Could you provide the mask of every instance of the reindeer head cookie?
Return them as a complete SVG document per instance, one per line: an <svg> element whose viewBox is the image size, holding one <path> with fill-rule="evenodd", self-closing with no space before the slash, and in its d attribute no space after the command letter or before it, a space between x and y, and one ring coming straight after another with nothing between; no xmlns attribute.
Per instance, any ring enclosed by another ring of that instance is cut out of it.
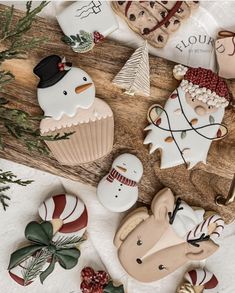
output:
<svg viewBox="0 0 235 293"><path fill-rule="evenodd" d="M214 253L219 247L215 241L224 228L222 219L217 215L213 215L206 219L203 218L204 210L194 210L184 202L177 198L175 203L175 198L170 189L165 188L156 195L152 202L150 211L143 207L136 210L131 213L124 219L117 232L114 239L114 243L118 250L118 256L122 265L129 275L141 282L151 282L156 281L168 275L191 260L201 260L205 259Z"/></svg>

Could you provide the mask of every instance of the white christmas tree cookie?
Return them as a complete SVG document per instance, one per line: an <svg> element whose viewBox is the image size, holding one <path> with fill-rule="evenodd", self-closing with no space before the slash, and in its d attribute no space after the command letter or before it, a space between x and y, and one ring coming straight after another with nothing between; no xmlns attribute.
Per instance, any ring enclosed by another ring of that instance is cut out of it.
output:
<svg viewBox="0 0 235 293"><path fill-rule="evenodd" d="M114 84L126 90L125 93L132 95L136 94L140 95L149 96L150 94L149 60L148 51L148 45L146 40L141 47L136 50L113 80Z"/></svg>
<svg viewBox="0 0 235 293"><path fill-rule="evenodd" d="M111 211L116 212L122 212L127 210L133 206L138 198L138 182L140 181L143 174L143 166L140 160L135 156L131 154L126 153L119 156L115 159L112 165L112 168L108 174L102 179L98 185L97 190L97 195L99 200L103 206Z"/></svg>
<svg viewBox="0 0 235 293"><path fill-rule="evenodd" d="M179 86L171 95L168 99L164 107L157 105L153 105L148 112L148 120L151 124L144 129L148 132L143 144L150 144L150 153L153 153L156 149L161 149L161 168L167 168L176 166L184 163L190 169L199 162L206 163L207 155L212 141L223 138L228 132L227 128L221 124L224 114L224 108L229 105L230 97L228 88L225 82L216 74L209 70L202 68L187 68L181 65L176 65L173 71L176 78L182 80Z"/></svg>

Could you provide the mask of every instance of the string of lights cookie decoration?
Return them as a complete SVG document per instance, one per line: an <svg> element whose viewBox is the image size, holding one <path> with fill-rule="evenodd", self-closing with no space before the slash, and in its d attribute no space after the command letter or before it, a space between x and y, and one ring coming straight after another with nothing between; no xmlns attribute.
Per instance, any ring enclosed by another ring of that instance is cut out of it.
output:
<svg viewBox="0 0 235 293"><path fill-rule="evenodd" d="M162 152L161 168L166 168L175 166L184 163L189 169L201 161L206 163L206 159L209 148L212 141L224 138L228 133L228 128L222 122L225 107L229 105L231 98L227 85L218 75L207 69L201 68L188 68L181 65L176 65L173 71L175 78L182 81L178 88L171 94L164 107L158 105L154 105L149 109L147 117L150 124L145 129L148 133L143 144L151 144L150 153L160 148Z"/></svg>

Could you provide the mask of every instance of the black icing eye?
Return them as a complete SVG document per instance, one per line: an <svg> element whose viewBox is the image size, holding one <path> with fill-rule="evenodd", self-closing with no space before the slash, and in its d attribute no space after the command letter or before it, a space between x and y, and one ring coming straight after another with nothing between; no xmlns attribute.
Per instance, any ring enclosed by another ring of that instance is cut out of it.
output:
<svg viewBox="0 0 235 293"><path fill-rule="evenodd" d="M160 264L162 265L159 265L158 269L160 270L164 270L165 269L164 265Z"/></svg>
<svg viewBox="0 0 235 293"><path fill-rule="evenodd" d="M82 80L87 81L87 78L85 77L82 78L84 79Z"/></svg>
<svg viewBox="0 0 235 293"><path fill-rule="evenodd" d="M212 107L213 106L208 106L208 109L211 109Z"/></svg>
<svg viewBox="0 0 235 293"><path fill-rule="evenodd" d="M63 94L66 95L67 95L67 91L63 91Z"/></svg>
<svg viewBox="0 0 235 293"><path fill-rule="evenodd" d="M196 99L192 98L192 102L196 101L194 100Z"/></svg>
<svg viewBox="0 0 235 293"><path fill-rule="evenodd" d="M136 19L135 15L134 14L130 14L129 18L131 22L132 21L135 21Z"/></svg>
<svg viewBox="0 0 235 293"><path fill-rule="evenodd" d="M138 239L137 244L139 246L140 246L144 243L139 239Z"/></svg>

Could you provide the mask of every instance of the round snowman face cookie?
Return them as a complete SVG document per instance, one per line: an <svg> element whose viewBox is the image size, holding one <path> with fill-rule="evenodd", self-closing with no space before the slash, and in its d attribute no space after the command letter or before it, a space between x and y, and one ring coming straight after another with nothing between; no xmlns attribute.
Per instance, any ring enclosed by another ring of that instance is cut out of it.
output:
<svg viewBox="0 0 235 293"><path fill-rule="evenodd" d="M116 212L122 212L127 210L134 205L138 198L138 184L143 174L143 166L140 160L135 156L131 154L126 153L119 156L115 159L112 165L110 172L102 179L98 185L97 190L97 195L99 200L104 207L111 211Z"/></svg>

